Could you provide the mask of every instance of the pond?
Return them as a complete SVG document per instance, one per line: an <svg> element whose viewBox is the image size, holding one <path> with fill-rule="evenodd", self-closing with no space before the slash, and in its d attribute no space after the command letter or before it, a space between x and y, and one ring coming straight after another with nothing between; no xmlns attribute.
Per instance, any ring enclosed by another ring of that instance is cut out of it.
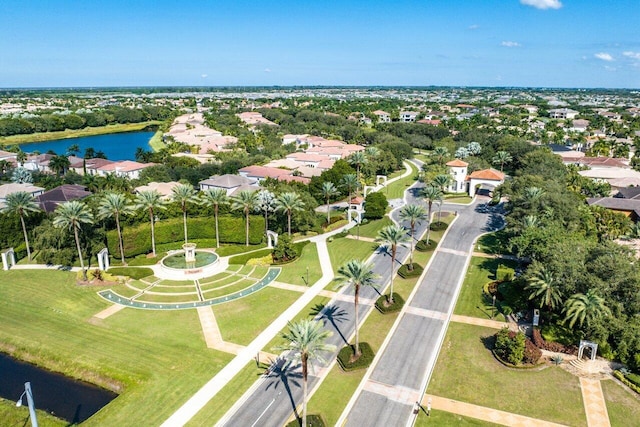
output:
<svg viewBox="0 0 640 427"><path fill-rule="evenodd" d="M0 397L16 403L25 389L24 382L30 382L36 408L50 413L57 417L74 424L83 422L115 398L117 394L85 382L77 381L56 373L44 370L33 365L18 361L5 354L0 353ZM23 406L27 406L26 396L23 400Z"/></svg>
<svg viewBox="0 0 640 427"><path fill-rule="evenodd" d="M109 160L135 160L136 148L142 148L146 151L151 151L149 141L155 132L128 132L126 133L121 133L55 140L43 142L22 144L20 146L21 150L28 152L38 151L43 154L50 150L59 155L67 155L68 148L73 145L77 145L80 151L77 155L83 158L86 148L92 148L96 151L102 151Z"/></svg>

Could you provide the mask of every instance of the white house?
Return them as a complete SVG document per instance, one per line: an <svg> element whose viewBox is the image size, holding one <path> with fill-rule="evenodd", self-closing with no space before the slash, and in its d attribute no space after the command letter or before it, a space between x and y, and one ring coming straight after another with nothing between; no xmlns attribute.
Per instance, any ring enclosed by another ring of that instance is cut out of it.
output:
<svg viewBox="0 0 640 427"><path fill-rule="evenodd" d="M549 110L549 114L551 118L560 119L574 119L579 113L580 112L567 108L561 108L557 109L553 109Z"/></svg>
<svg viewBox="0 0 640 427"><path fill-rule="evenodd" d="M378 122L390 122L391 120L390 114L384 111L380 110L377 110L372 113L378 118Z"/></svg>
<svg viewBox="0 0 640 427"><path fill-rule="evenodd" d="M126 160L125 161L121 161L110 163L98 168L97 171L98 175L102 176L106 176L110 174L121 177L125 177L129 179L138 179L142 170L155 165L154 163L142 163Z"/></svg>
<svg viewBox="0 0 640 427"><path fill-rule="evenodd" d="M401 111L400 114L400 122L415 122L416 119L419 113L414 111Z"/></svg>
<svg viewBox="0 0 640 427"><path fill-rule="evenodd" d="M470 197L473 197L481 186L486 185L492 187L496 187L504 182L505 177L504 173L492 168L483 170L475 171L468 176L469 184L468 192Z"/></svg>
<svg viewBox="0 0 640 427"><path fill-rule="evenodd" d="M456 193L459 192L464 192L466 189L467 182L466 182L468 163L463 161L458 158L445 164L449 167L449 172L452 178L450 183L448 187L448 191Z"/></svg>

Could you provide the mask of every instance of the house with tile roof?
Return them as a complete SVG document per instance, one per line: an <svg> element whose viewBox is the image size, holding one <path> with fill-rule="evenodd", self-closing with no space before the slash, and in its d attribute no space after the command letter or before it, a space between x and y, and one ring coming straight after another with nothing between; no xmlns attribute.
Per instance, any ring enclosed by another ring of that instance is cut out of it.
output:
<svg viewBox="0 0 640 427"><path fill-rule="evenodd" d="M48 213L52 213L61 204L70 201L84 199L92 194L85 186L72 184L65 184L60 186L56 187L37 196L36 199L41 209Z"/></svg>
<svg viewBox="0 0 640 427"><path fill-rule="evenodd" d="M391 119L390 114L382 110L377 110L372 113L377 117L378 121L378 122L382 123L391 122Z"/></svg>
<svg viewBox="0 0 640 427"><path fill-rule="evenodd" d="M201 191L216 188L224 189L229 196L239 188L243 186L253 186L257 185L257 179L247 177L233 174L223 174L225 175L213 176L199 182L199 187Z"/></svg>
<svg viewBox="0 0 640 427"><path fill-rule="evenodd" d="M467 183L467 173L468 163L463 161L459 159L455 159L445 164L449 168L449 172L452 178L448 187L447 191L456 193L466 191Z"/></svg>
<svg viewBox="0 0 640 427"><path fill-rule="evenodd" d="M492 168L486 169L472 172L467 178L469 183L468 192L470 197L474 197L478 190L482 188L487 188L492 189L503 183L504 183L505 175L504 173Z"/></svg>
<svg viewBox="0 0 640 427"><path fill-rule="evenodd" d="M145 191L156 191L161 195L163 199L167 200L171 199L172 195L172 190L181 183L173 181L171 182L151 182L146 185L136 187L134 190L135 193L139 193Z"/></svg>
<svg viewBox="0 0 640 427"><path fill-rule="evenodd" d="M2 207L6 204L4 202L9 194L20 192L26 192L36 197L43 193L45 190L44 188L36 186L30 183L7 183L9 184L0 185L0 207Z"/></svg>
<svg viewBox="0 0 640 427"><path fill-rule="evenodd" d="M131 179L135 179L139 178L140 173L143 169L156 165L153 163L142 163L134 161L125 160L125 161L112 162L97 169L98 176L106 176L110 174L113 174L120 177L125 177Z"/></svg>

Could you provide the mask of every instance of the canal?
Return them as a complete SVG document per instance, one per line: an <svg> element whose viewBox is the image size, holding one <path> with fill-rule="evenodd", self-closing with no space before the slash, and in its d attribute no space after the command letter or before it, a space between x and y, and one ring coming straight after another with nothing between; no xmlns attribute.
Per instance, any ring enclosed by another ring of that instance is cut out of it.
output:
<svg viewBox="0 0 640 427"><path fill-rule="evenodd" d="M50 413L72 424L81 423L117 397L117 394L84 382L74 380L59 374L44 370L33 365L18 361L0 352L0 397L16 402L25 390L24 383L30 382L36 408ZM27 401L26 396L23 400L23 404L26 408Z"/></svg>

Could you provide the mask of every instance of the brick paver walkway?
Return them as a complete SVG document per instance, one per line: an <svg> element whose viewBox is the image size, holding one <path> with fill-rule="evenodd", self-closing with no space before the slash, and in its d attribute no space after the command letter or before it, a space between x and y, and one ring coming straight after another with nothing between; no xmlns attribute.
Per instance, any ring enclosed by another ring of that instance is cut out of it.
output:
<svg viewBox="0 0 640 427"><path fill-rule="evenodd" d="M481 420L507 426L518 427L529 427L533 426L540 427L562 427L563 425L507 412L472 404L462 402L437 396L425 395L422 400L421 404L425 409L431 399L431 408Z"/></svg>
<svg viewBox="0 0 640 427"><path fill-rule="evenodd" d="M609 419L605 400L603 394L600 381L598 380L581 377L580 382L585 410L587 417L587 427L610 427L611 425Z"/></svg>

